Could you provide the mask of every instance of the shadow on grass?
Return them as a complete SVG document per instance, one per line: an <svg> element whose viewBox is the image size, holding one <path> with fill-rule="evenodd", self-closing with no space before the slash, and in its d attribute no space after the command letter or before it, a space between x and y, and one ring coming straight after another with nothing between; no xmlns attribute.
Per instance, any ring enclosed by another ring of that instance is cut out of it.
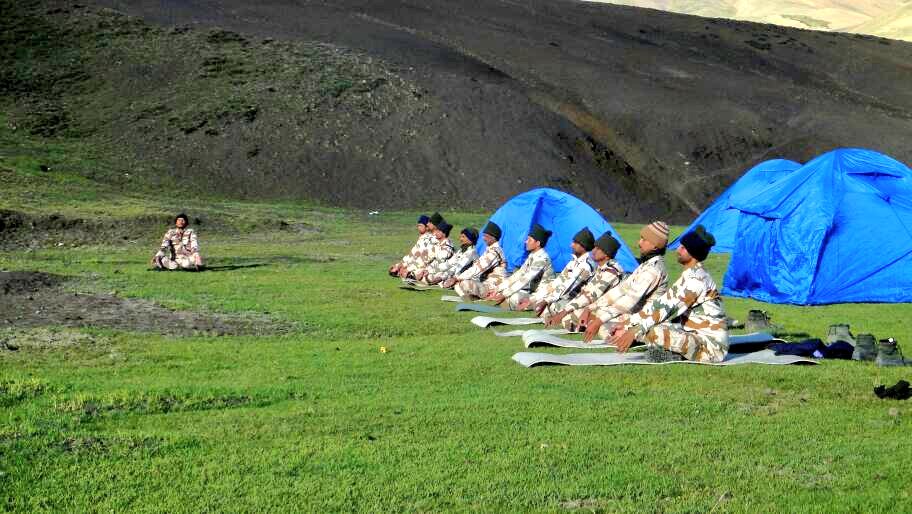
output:
<svg viewBox="0 0 912 514"><path fill-rule="evenodd" d="M200 272L220 272L231 271L241 269L256 268L266 266L269 264L261 263L254 263L252 264L241 264L229 265L211 266L207 266L200 270Z"/></svg>
<svg viewBox="0 0 912 514"><path fill-rule="evenodd" d="M230 265L208 266L201 267L200 269L179 269L171 270L156 268L149 268L148 271L157 272L184 272L191 273L214 272L222 272L261 267L268 266L266 263L255 263L253 264L238 264Z"/></svg>

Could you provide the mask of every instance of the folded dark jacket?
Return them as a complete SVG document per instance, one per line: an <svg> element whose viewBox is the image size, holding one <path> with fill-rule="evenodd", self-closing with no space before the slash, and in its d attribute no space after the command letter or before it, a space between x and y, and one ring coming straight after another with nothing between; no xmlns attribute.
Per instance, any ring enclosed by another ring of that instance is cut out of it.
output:
<svg viewBox="0 0 912 514"><path fill-rule="evenodd" d="M851 344L842 341L838 341L830 345L824 345L821 339L806 339L799 343L781 343L770 345L770 349L774 351L776 355L792 355L806 357L830 359L851 359L854 348Z"/></svg>
<svg viewBox="0 0 912 514"><path fill-rule="evenodd" d="M792 355L806 357L813 357L815 352L820 352L827 347L819 339L808 339L798 343L779 343L771 345L769 348L773 350L776 355Z"/></svg>

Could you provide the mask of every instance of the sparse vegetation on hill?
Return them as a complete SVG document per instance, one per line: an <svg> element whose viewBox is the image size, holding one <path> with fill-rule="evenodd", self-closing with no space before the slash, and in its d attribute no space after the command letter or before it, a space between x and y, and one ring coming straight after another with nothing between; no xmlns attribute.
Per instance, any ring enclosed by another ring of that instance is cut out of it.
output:
<svg viewBox="0 0 912 514"><path fill-rule="evenodd" d="M195 1L177 4L95 0L85 5L53 0L6 3L2 101L14 127L46 136L88 139L106 164L91 173L109 184L151 185L156 192L181 188L235 198L300 200L373 209L436 206L492 209L511 196L537 186L554 186L580 196L614 220L660 217L685 222L749 166L772 156L804 161L836 146L867 146L909 161L910 156L901 136L910 121L910 45L871 37L820 33L588 3L537 0L520 6L485 1L456 8L451 3L431 1L420 10L395 3L228 3L214 11Z"/></svg>

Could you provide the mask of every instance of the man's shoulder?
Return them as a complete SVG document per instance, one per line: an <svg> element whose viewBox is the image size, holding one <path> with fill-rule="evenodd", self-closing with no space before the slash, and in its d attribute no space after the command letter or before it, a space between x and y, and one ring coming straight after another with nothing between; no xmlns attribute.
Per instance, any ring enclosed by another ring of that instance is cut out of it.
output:
<svg viewBox="0 0 912 514"><path fill-rule="evenodd" d="M702 264L697 265L690 269L690 275L693 279L701 281L712 287L715 287L715 281L711 274L705 268Z"/></svg>
<svg viewBox="0 0 912 514"><path fill-rule="evenodd" d="M664 274L666 269L664 258L662 255L656 255L641 263L631 274L634 275L645 273L657 273Z"/></svg>
<svg viewBox="0 0 912 514"><path fill-rule="evenodd" d="M599 271L605 273L614 275L619 276L623 274L623 269L620 264L620 263L613 259L610 259L603 265L598 268Z"/></svg>

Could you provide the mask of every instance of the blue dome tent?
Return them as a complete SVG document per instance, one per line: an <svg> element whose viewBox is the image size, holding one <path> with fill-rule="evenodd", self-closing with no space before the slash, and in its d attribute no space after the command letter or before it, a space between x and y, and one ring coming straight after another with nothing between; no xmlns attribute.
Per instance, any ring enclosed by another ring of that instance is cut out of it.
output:
<svg viewBox="0 0 912 514"><path fill-rule="evenodd" d="M730 206L732 201L745 202L768 186L800 168L801 164L793 161L781 159L775 159L763 162L752 168L733 184L716 198L714 202L708 207L669 245L669 249L676 249L680 243L680 237L702 224L715 238L716 242L711 251L715 253L732 253L737 239L738 222L740 215L740 211Z"/></svg>
<svg viewBox="0 0 912 514"><path fill-rule="evenodd" d="M617 232L597 211L581 200L569 194L549 188L538 188L513 197L497 210L488 221L492 221L501 227L503 233L500 242L508 262L508 270L512 271L521 266L526 257L525 242L529 231L533 224L538 223L553 233L545 248L551 258L555 272L560 272L572 257L570 246L575 234L587 226L596 238L609 231L621 244L616 258L625 271L631 272L637 265L636 259ZM487 246L480 237L477 249L480 255Z"/></svg>
<svg viewBox="0 0 912 514"><path fill-rule="evenodd" d="M912 171L906 165L879 153L861 149L840 149L820 156L747 200L730 202L740 212L738 238L724 282L723 293L731 296L748 297L767 302L809 305L854 302L912 302Z"/></svg>

